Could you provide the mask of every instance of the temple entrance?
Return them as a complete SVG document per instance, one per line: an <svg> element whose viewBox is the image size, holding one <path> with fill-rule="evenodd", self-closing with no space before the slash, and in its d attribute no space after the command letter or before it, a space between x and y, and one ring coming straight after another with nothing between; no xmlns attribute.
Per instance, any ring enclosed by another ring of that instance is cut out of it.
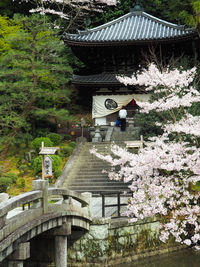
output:
<svg viewBox="0 0 200 267"><path fill-rule="evenodd" d="M94 125L97 126L109 125L114 126L120 109L124 106L126 107L128 113L127 117L133 118L134 114L138 112L139 110L139 103L142 102L147 102L149 99L150 95L148 94L129 94L125 95L99 95L93 96L92 116L94 120Z"/></svg>

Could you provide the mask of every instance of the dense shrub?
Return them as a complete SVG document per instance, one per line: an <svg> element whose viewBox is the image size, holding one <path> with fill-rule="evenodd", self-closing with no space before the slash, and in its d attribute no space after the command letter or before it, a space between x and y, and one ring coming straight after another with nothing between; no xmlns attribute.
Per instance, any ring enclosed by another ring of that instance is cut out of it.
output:
<svg viewBox="0 0 200 267"><path fill-rule="evenodd" d="M10 173L5 173L3 176L7 178L10 178L12 181L12 183L16 183L16 182L18 178L18 176L14 173L8 172ZM0 179L1 179L1 178L0 177Z"/></svg>
<svg viewBox="0 0 200 267"><path fill-rule="evenodd" d="M7 177L0 177L0 193L6 192L6 191L11 184L13 183L11 178Z"/></svg>
<svg viewBox="0 0 200 267"><path fill-rule="evenodd" d="M71 140L72 138L72 136L68 134L65 134L64 137L65 140Z"/></svg>
<svg viewBox="0 0 200 267"><path fill-rule="evenodd" d="M37 173L38 173L42 171L42 156L40 156L36 157L33 161L33 168L36 174ZM51 155L52 161L52 167L53 171L57 170L60 166L62 162L61 158L57 155Z"/></svg>
<svg viewBox="0 0 200 267"><path fill-rule="evenodd" d="M5 169L3 165L0 165L0 176L3 174L4 170Z"/></svg>
<svg viewBox="0 0 200 267"><path fill-rule="evenodd" d="M34 132L34 136L37 137L46 137L47 135L48 134L49 134L50 129L48 128L36 128Z"/></svg>
<svg viewBox="0 0 200 267"><path fill-rule="evenodd" d="M60 170L55 170L53 174L54 174L54 178L57 179L62 173L62 171Z"/></svg>
<svg viewBox="0 0 200 267"><path fill-rule="evenodd" d="M62 146L61 153L64 157L69 157L71 155L73 151L73 147L68 145L63 147Z"/></svg>
<svg viewBox="0 0 200 267"><path fill-rule="evenodd" d="M53 142L53 145L59 145L61 143L62 139L62 138L59 134L55 133L51 133L46 136Z"/></svg>
<svg viewBox="0 0 200 267"><path fill-rule="evenodd" d="M69 143L69 146L73 148L75 148L77 144L77 143L72 141L72 142Z"/></svg>
<svg viewBox="0 0 200 267"><path fill-rule="evenodd" d="M25 175L27 172L29 168L27 165L23 164L19 166L19 169L22 175Z"/></svg>
<svg viewBox="0 0 200 267"><path fill-rule="evenodd" d="M44 146L46 147L50 147L53 146L53 142L47 137L37 137L39 138L35 138L31 143L31 148L35 149L38 153L39 152L42 144L42 142L44 142Z"/></svg>

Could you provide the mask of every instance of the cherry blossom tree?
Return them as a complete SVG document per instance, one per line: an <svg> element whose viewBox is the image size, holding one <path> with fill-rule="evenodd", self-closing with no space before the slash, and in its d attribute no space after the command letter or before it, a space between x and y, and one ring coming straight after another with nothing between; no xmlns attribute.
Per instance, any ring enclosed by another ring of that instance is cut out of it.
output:
<svg viewBox="0 0 200 267"><path fill-rule="evenodd" d="M76 29L78 24L78 26L83 26L83 21L89 12L102 12L103 8L106 6L114 6L118 3L117 2L116 0L12 0L15 2L19 4L23 2L24 3L30 4L34 7L29 10L29 12L33 13L48 14L56 16L69 22L66 30L71 29L74 24Z"/></svg>
<svg viewBox="0 0 200 267"><path fill-rule="evenodd" d="M118 77L118 79L126 85L142 85L146 87L146 91L151 91L156 100L148 103L136 102L142 108L141 111L147 113L153 110L160 112L168 112L171 119L167 124L161 125L164 131L163 135L149 138L145 143L145 147L139 150L138 154L134 154L116 145L111 146L112 155L103 155L97 152L94 148L91 152L100 158L107 161L112 165L112 169L109 173L110 179L118 180L122 180L126 183L131 182L129 188L134 193L127 207L126 215L131 217L130 221L135 222L151 216L159 216L161 221L160 228L160 240L166 242L170 236L174 237L176 241L200 249L198 243L200 239L200 223L198 218L200 213L199 199L200 195L200 148L197 139L200 135L200 118L189 113L188 109L194 102L200 102L200 93L194 86L195 75L197 71L195 67L187 71L180 69L171 70L167 68L161 71L154 64L150 64L148 69L138 72L130 78L126 77ZM178 139L172 139L173 135L178 136Z"/></svg>

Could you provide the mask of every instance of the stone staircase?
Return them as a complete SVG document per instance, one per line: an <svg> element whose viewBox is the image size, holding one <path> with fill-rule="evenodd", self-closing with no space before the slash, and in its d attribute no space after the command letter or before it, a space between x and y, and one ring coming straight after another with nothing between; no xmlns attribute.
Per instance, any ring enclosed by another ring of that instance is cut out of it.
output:
<svg viewBox="0 0 200 267"><path fill-rule="evenodd" d="M113 130L111 138L111 141L121 142L125 141L129 141L138 140L140 139L139 132L140 128L138 127L127 127L125 132L121 132L120 127L114 127Z"/></svg>
<svg viewBox="0 0 200 267"><path fill-rule="evenodd" d="M83 192L91 192L98 195L101 192L129 192L128 184L120 181L111 181L108 177L107 173L102 173L102 170L110 170L110 165L106 162L98 158L90 153L90 150L94 145L100 153L109 153L110 149L110 142L92 143L87 142L82 145L82 147L74 160L69 172L65 178L62 187L82 193ZM116 142L121 146L125 146L124 142Z"/></svg>

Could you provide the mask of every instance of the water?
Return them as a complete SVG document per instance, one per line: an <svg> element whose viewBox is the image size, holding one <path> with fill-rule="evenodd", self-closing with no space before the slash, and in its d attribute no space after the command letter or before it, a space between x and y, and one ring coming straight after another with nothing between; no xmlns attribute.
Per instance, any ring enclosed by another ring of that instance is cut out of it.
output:
<svg viewBox="0 0 200 267"><path fill-rule="evenodd" d="M138 261L133 263L123 264L116 266L119 267L168 267L200 267L200 252L194 252L193 250L187 249L188 250L184 250L177 252L172 253L165 255L151 257L147 259Z"/></svg>

